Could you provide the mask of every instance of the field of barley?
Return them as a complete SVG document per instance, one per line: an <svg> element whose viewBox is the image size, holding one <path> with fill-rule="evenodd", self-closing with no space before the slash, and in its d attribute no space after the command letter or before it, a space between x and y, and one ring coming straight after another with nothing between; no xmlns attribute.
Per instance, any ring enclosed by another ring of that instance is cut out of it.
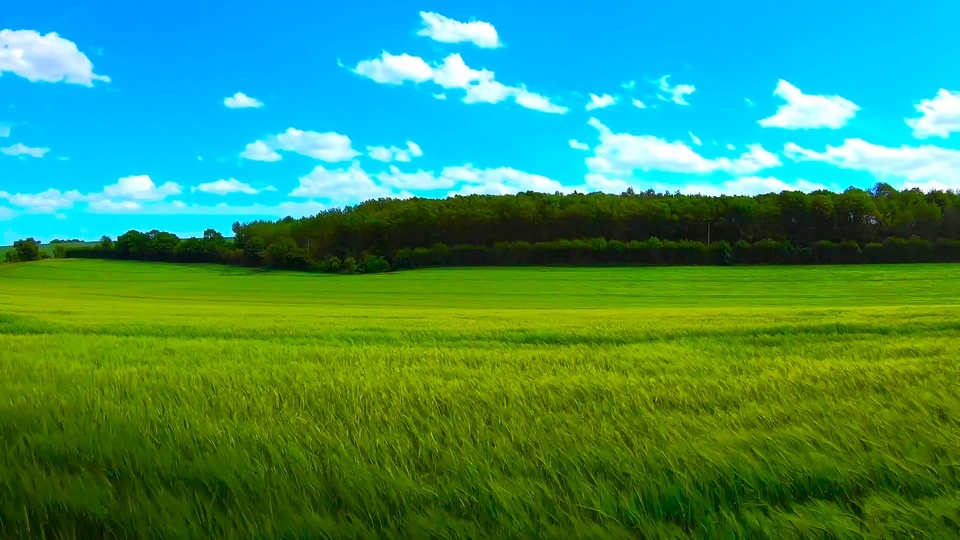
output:
<svg viewBox="0 0 960 540"><path fill-rule="evenodd" d="M225 267L76 260L0 265L0 537L95 538L946 538L960 536L960 267L944 265L818 267L463 269L357 276L269 273Z"/></svg>

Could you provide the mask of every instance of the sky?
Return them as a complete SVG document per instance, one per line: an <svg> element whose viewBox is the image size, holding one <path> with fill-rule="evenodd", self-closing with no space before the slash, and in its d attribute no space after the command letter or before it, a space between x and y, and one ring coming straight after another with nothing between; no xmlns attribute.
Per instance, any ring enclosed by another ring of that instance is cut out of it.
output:
<svg viewBox="0 0 960 540"><path fill-rule="evenodd" d="M233 221L298 217L375 198L434 197L479 193L662 191L716 195L867 188L884 181L897 188L960 189L960 42L955 36L960 1L809 0L801 5L754 0L668 2L466 1L321 2L41 0L5 4L0 14L0 246L24 237L93 239L155 228L190 237L212 227L227 234Z"/></svg>

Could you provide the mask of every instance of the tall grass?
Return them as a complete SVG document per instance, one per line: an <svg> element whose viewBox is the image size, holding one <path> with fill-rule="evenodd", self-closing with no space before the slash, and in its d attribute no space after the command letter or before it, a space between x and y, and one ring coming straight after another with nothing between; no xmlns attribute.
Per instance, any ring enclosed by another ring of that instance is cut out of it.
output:
<svg viewBox="0 0 960 540"><path fill-rule="evenodd" d="M237 273L216 268L91 261L48 261L0 268L0 536L87 538L287 537L292 538L659 538L954 537L960 534L960 370L960 284L950 266L827 268L465 270L345 277Z"/></svg>

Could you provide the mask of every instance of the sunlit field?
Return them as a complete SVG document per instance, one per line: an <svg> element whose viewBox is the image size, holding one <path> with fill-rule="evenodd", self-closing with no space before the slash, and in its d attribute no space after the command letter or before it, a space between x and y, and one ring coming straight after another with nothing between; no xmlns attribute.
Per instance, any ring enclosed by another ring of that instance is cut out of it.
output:
<svg viewBox="0 0 960 540"><path fill-rule="evenodd" d="M960 533L960 266L908 266L427 270L363 276L268 273L236 268L77 260L0 265L0 537L121 538L809 538L950 538Z"/></svg>

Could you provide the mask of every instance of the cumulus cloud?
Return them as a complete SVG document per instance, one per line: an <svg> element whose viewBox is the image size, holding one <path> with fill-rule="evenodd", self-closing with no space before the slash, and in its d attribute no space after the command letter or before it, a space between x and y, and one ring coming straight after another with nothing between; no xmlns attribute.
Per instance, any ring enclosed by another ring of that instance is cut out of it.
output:
<svg viewBox="0 0 960 540"><path fill-rule="evenodd" d="M553 114L564 114L568 112L568 108L553 103L545 96L527 90L525 86L521 86L513 89L513 95L516 103L525 108Z"/></svg>
<svg viewBox="0 0 960 540"><path fill-rule="evenodd" d="M413 157L421 157L423 153L420 147L412 141L408 141L405 148L376 146L378 147L367 147L369 157L378 161L387 162L397 161L400 162L410 162Z"/></svg>
<svg viewBox="0 0 960 540"><path fill-rule="evenodd" d="M43 192L35 194L8 193L4 191L0 191L0 199L5 199L9 204L26 210L32 213L55 213L64 209L72 208L77 201L85 200L85 196L75 190L64 192L51 188Z"/></svg>
<svg viewBox="0 0 960 540"><path fill-rule="evenodd" d="M92 87L94 81L109 82L111 78L93 73L93 65L87 56L80 52L75 43L65 39L52 32L44 35L32 30L0 30L0 75L7 71L33 82L64 82Z"/></svg>
<svg viewBox="0 0 960 540"><path fill-rule="evenodd" d="M434 75L434 70L428 63L421 58L407 54L393 55L386 51L382 51L381 57L360 61L353 70L356 74L369 78L377 83L398 85L408 81L419 83L431 80Z"/></svg>
<svg viewBox="0 0 960 540"><path fill-rule="evenodd" d="M827 186L805 180L799 179L792 183L773 177L765 177L749 176L711 185L686 185L679 189L684 194L698 194L711 196L728 195L746 195L750 196L771 193L779 193L785 191L800 191L809 193L820 190L827 190Z"/></svg>
<svg viewBox="0 0 960 540"><path fill-rule="evenodd" d="M469 164L447 167L438 172L419 170L412 172L405 172L395 165L389 166L388 170L372 175L363 170L359 162L355 161L348 168L334 169L318 166L308 175L301 178L298 187L291 192L290 196L326 200L336 204L350 204L377 198L408 198L413 196L412 191L426 191L449 190L447 195L492 194L511 194L530 190L550 193L570 190L557 181L543 176L529 173L508 167L480 168Z"/></svg>
<svg viewBox="0 0 960 540"><path fill-rule="evenodd" d="M608 94L599 95L589 93L590 101L585 108L588 111L608 107L615 104L617 100L615 97Z"/></svg>
<svg viewBox="0 0 960 540"><path fill-rule="evenodd" d="M137 175L120 178L116 184L105 186L102 195L102 200L111 199L118 199L126 201L160 201L170 196L182 194L182 188L178 184L168 181L158 187L148 175Z"/></svg>
<svg viewBox="0 0 960 540"><path fill-rule="evenodd" d="M408 81L419 84L428 81L446 90L461 89L466 93L462 99L463 103L498 103L510 98L523 107L548 113L561 114L568 112L567 108L553 103L547 97L529 90L523 85L509 86L495 80L494 72L484 69L477 70L469 67L459 54L452 54L443 59L441 63L432 66L421 58L404 54L395 56L383 50L380 58L361 61L353 70L356 74L369 78L377 83L398 85ZM441 95L446 98L445 94L434 94L435 98Z"/></svg>
<svg viewBox="0 0 960 540"><path fill-rule="evenodd" d="M1 153L11 156L20 156L38 158L44 157L51 150L48 148L35 148L26 146L20 142L16 144L8 147L0 148L0 153Z"/></svg>
<svg viewBox="0 0 960 540"><path fill-rule="evenodd" d="M236 92L238 93L224 99L224 105L229 108L258 108L263 107L264 104L260 101L247 95L242 92Z"/></svg>
<svg viewBox="0 0 960 540"><path fill-rule="evenodd" d="M657 95L659 99L666 101L671 101L676 104L681 105L689 105L684 96L694 93L696 89L695 86L687 84L679 84L672 86L669 83L670 74L662 76L657 82L659 90L667 94L666 96L662 94Z"/></svg>
<svg viewBox="0 0 960 540"><path fill-rule="evenodd" d="M632 104L636 107L640 109L644 109L647 108L646 104L641 101L642 100L636 99L632 99Z"/></svg>
<svg viewBox="0 0 960 540"><path fill-rule="evenodd" d="M423 27L418 31L416 35L428 37L436 41L446 43L455 43L470 42L481 48L498 48L502 46L497 32L494 26L487 22L477 21L463 22L455 20L434 12L420 12Z"/></svg>
<svg viewBox="0 0 960 540"><path fill-rule="evenodd" d="M569 142L570 147L577 150L581 150L585 151L590 149L589 145L585 143L580 142L572 138Z"/></svg>
<svg viewBox="0 0 960 540"><path fill-rule="evenodd" d="M282 158L277 150L292 152L327 162L338 162L350 160L360 154L352 146L351 140L347 136L332 132L321 133L288 128L285 132L264 140L258 141L248 144L241 156L246 159L258 161L278 161Z"/></svg>
<svg viewBox="0 0 960 540"><path fill-rule="evenodd" d="M594 148L594 155L586 159L591 172L609 174L629 174L636 170L645 171L655 170L680 173L703 174L720 171L738 175L749 175L765 169L779 166L783 164L778 157L757 144L747 146L748 151L737 158L732 159L724 157L713 159L705 158L683 142L677 141L671 142L653 135L634 135L626 133L615 133L596 119L591 117L589 123L600 132L600 145Z"/></svg>
<svg viewBox="0 0 960 540"><path fill-rule="evenodd" d="M314 168L312 172L300 178L298 186L289 194L293 197L316 198L329 200L334 202L373 199L389 196L391 191L379 185L363 170L358 161L354 161L347 169L328 169L321 165Z"/></svg>
<svg viewBox="0 0 960 540"><path fill-rule="evenodd" d="M960 132L960 92L953 92L941 88L933 99L924 99L915 107L922 117L905 119L906 123L913 129L913 135L917 138L924 139L932 137L948 138L951 134Z"/></svg>
<svg viewBox="0 0 960 540"><path fill-rule="evenodd" d="M443 170L441 177L465 184L460 189L450 192L448 196L477 194L498 195L514 194L526 191L534 191L547 193L564 192L571 190L557 181L541 175L533 174L507 167L481 169L468 164L464 166L448 167Z"/></svg>
<svg viewBox="0 0 960 540"><path fill-rule="evenodd" d="M890 147L873 144L861 139L854 138L845 140L840 146L827 146L823 153L803 148L794 143L785 144L784 153L791 159L797 161L817 161L827 163L844 169L866 171L882 179L900 180L902 187L910 188L915 187L945 186L954 189L960 189L960 150L947 149L931 145Z"/></svg>
<svg viewBox="0 0 960 540"><path fill-rule="evenodd" d="M257 161L273 162L282 160L281 155L271 148L264 141L255 141L255 142L248 144L245 149L240 156L248 160Z"/></svg>
<svg viewBox="0 0 960 540"><path fill-rule="evenodd" d="M702 142L700 138L699 138L691 132L688 132L689 135L694 145L698 146L702 146Z"/></svg>
<svg viewBox="0 0 960 540"><path fill-rule="evenodd" d="M143 207L137 201L115 201L108 199L103 199L90 202L87 208L90 211L96 213L128 213L140 211Z"/></svg>
<svg viewBox="0 0 960 540"><path fill-rule="evenodd" d="M195 192L197 191L210 194L223 195L238 193L253 195L260 193L260 190L255 188L250 185L232 178L228 179L221 179L214 182L200 184L192 188L191 191Z"/></svg>
<svg viewBox="0 0 960 540"><path fill-rule="evenodd" d="M396 190L414 190L427 191L439 189L446 189L455 186L456 180L447 177L434 175L434 173L421 170L411 173L405 173L395 166L390 166L388 171L379 173L376 177L380 184L388 188Z"/></svg>
<svg viewBox="0 0 960 540"><path fill-rule="evenodd" d="M780 106L773 116L757 121L761 126L794 130L801 129L815 129L819 128L838 129L846 125L856 114L861 109L856 104L842 97L833 95L814 95L804 94L801 90L784 80L779 80L773 95L783 99L787 102Z"/></svg>
<svg viewBox="0 0 960 540"><path fill-rule="evenodd" d="M210 205L188 204L182 201L174 201L140 205L136 203L118 203L111 201L102 201L98 203L92 203L88 208L88 212L103 214L123 214L134 213L146 215L213 215L279 217L291 216L297 218L315 215L328 207L316 201L289 201L274 205L264 205L259 203L251 205L232 205L225 203Z"/></svg>
<svg viewBox="0 0 960 540"><path fill-rule="evenodd" d="M286 132L277 135L275 139L278 149L297 153L327 162L337 162L349 160L358 155L357 151L352 148L349 137L333 132L320 133L289 128Z"/></svg>

